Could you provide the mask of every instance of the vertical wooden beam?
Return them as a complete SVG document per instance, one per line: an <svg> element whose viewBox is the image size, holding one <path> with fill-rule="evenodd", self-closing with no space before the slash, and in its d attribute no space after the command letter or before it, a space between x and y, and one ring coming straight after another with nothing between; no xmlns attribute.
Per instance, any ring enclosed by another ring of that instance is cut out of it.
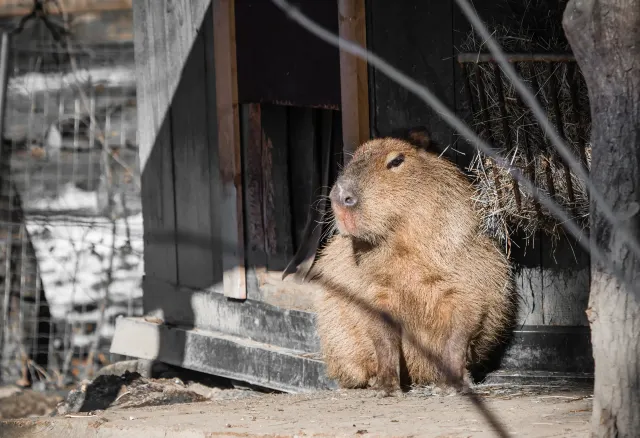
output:
<svg viewBox="0 0 640 438"><path fill-rule="evenodd" d="M293 255L293 237L291 224L289 164L288 155L288 110L286 106L271 104L261 104L262 147L263 185L263 208L265 220L265 244L268 271L283 271Z"/></svg>
<svg viewBox="0 0 640 438"><path fill-rule="evenodd" d="M341 101L342 115L344 160L345 164L358 146L370 138L369 121L368 73L367 62L341 50L340 59ZM339 26L339 35L344 39L366 47L366 27L365 0L338 0Z"/></svg>
<svg viewBox="0 0 640 438"><path fill-rule="evenodd" d="M216 136L215 122L209 119L209 114L215 120L213 111L209 111L208 89L214 87L215 71L207 70L205 32L202 27L213 27L213 18L210 11L205 18L202 2L184 1L172 3L174 12L166 17L176 17L168 23L175 46L168 53L168 60L184 57L185 61L172 99L170 112L173 155L178 271L178 284L194 288L206 288L222 282L221 267L221 251L216 246L219 230L212 230L212 223L215 219L212 204L216 202L216 197L212 195L212 174L217 175L217 168L211 169L209 136Z"/></svg>
<svg viewBox="0 0 640 438"><path fill-rule="evenodd" d="M241 117L243 157L243 174L246 239L246 276L248 297L253 298L252 293L259 290L259 279L266 272L267 260L265 245L265 219L262 200L264 180L262 141L261 105L257 103L241 104Z"/></svg>
<svg viewBox="0 0 640 438"><path fill-rule="evenodd" d="M133 10L135 61L136 63L139 147L139 158L141 177L141 197L144 226L144 263L143 306L146 313L157 309L157 290L147 286L149 279L159 279L175 285L178 281L173 158L173 151L170 109L173 92L182 68L183 59L172 59L172 64L168 64L169 48L173 46L166 32L168 18L163 13L164 5L155 0L135 1Z"/></svg>
<svg viewBox="0 0 640 438"><path fill-rule="evenodd" d="M214 28L214 48L215 58L217 114L219 134L219 163L222 186L221 209L223 213L221 222L223 276L223 287L225 296L240 299L246 299L246 287L244 245L244 235L241 151L237 89L234 0L213 0Z"/></svg>

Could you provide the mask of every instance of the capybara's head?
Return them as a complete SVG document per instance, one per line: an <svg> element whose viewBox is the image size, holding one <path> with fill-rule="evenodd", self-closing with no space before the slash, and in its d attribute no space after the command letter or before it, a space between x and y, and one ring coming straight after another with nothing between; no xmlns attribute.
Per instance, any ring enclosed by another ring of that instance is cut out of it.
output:
<svg viewBox="0 0 640 438"><path fill-rule="evenodd" d="M375 244L395 230L403 222L429 216L429 214L416 216L415 211L428 209L435 205L434 196L438 196L430 186L442 176L444 167L451 172L443 160L427 150L429 146L429 137L425 134L418 139L380 138L368 141L360 146L333 186L330 195L332 208L338 230L342 234ZM446 177L440 181L446 184Z"/></svg>

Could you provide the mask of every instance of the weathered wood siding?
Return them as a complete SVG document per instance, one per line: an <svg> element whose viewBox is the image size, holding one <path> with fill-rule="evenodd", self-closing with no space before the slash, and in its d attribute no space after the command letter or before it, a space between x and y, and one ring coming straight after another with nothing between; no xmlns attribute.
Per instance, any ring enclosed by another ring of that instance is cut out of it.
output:
<svg viewBox="0 0 640 438"><path fill-rule="evenodd" d="M217 126L215 96L215 74L213 62L213 16L209 1L174 2L149 0L134 3L134 14L138 84L140 147L140 159L142 171L142 199L145 222L145 279L151 286L152 280L198 288L207 288L220 284L222 276L220 241L219 181L217 143ZM153 310L163 301L156 297L164 291L145 285L145 311ZM182 322L190 322L190 315L172 315L173 319ZM172 309L162 309L170 314Z"/></svg>
<svg viewBox="0 0 640 438"><path fill-rule="evenodd" d="M175 286L226 294L222 285L223 271L221 260L236 242L226 242L230 234L221 225L231 222L226 202L221 202L220 144L229 136L219 136L216 91L215 38L225 37L212 32L215 12L207 2L185 8L185 2L172 2L172 14L167 14L158 3L146 1L134 4L140 128L140 160L142 168L142 198L145 221L145 283L157 285L145 287L146 310L151 311L167 300L158 296L171 293ZM246 274L248 298L263 300L268 287L281 273L299 245L310 207L318 195L311 190L319 184L309 176L312 169L318 177L325 147L333 147L336 165L341 158L339 142L341 133L339 112L321 107L333 106L332 96L340 96L338 80L324 86L328 93L309 94L308 77L300 71L289 78L287 89L274 89L272 82L257 81L255 73L264 61L253 46L249 47L248 35L255 35L256 29L249 29L259 4L244 0L235 3L238 55L238 93L241 98L253 100L241 107L242 180L233 182L242 188L244 231L246 259L251 268ZM285 59L295 60L288 50L302 49L296 36L303 34L293 26L288 25L269 40L261 42L267 51L279 50ZM327 64L322 71L339 78L338 52L323 48L315 61ZM194 324L194 311L179 311L169 306L162 309L165 317L176 323ZM327 20L328 1L313 6L312 11ZM269 64L273 76L285 74L284 65ZM266 13L282 14L276 9L265 8ZM286 287L277 281L279 291ZM272 273L265 278L259 273ZM314 40L313 47L322 45Z"/></svg>

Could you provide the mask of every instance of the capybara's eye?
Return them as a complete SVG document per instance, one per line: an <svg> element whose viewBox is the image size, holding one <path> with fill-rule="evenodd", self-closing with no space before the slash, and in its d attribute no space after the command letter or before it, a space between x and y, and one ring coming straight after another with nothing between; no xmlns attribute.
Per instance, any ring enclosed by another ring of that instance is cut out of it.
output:
<svg viewBox="0 0 640 438"><path fill-rule="evenodd" d="M404 161L405 158L403 154L400 154L397 156L392 160L387 163L387 168L389 169L400 166Z"/></svg>

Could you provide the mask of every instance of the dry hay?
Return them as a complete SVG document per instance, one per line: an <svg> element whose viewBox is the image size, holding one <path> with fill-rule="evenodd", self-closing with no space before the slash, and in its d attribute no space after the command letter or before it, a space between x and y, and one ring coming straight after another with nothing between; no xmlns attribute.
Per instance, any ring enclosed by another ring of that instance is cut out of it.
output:
<svg viewBox="0 0 640 438"><path fill-rule="evenodd" d="M548 144L544 132L527 107L521 102L515 89L504 73L501 73L507 119L507 125L510 132L512 149L508 151L499 102L497 83L493 63L478 63L485 89L489 125L491 134L489 141L511 166L518 169L527 177L534 180L537 188L547 196L552 195L546 180L550 172L555 193L553 197L578 224L584 228L588 227L589 205L586 185L571 172L574 202L570 201L563 161ZM527 243L540 230L556 241L564 232L560 223L544 206L538 206L533 198L520 185L517 190L520 195L521 201L519 210L513 180L508 168L500 166L477 150L469 167L475 181L475 203L482 215L484 230L506 247L510 249L512 233L523 230ZM584 80L576 64L579 108L577 112L578 123L572 123L570 84L565 63L554 63L553 67L567 145L571 148L576 158L580 158L578 139L580 135L585 145L584 155L589 169L591 159L589 103ZM545 39L525 29L514 31L504 26L493 25L491 31L506 53L571 53L563 36L554 36L552 29ZM555 115L548 89L549 78L548 63L519 63L519 75L536 94L555 128ZM479 133L483 132L483 120L478 99L478 84L473 73L476 63L466 65L470 76L471 92L474 98L473 128ZM483 44L472 31L465 42L459 49L464 53L487 53ZM535 178L531 174L535 168Z"/></svg>

